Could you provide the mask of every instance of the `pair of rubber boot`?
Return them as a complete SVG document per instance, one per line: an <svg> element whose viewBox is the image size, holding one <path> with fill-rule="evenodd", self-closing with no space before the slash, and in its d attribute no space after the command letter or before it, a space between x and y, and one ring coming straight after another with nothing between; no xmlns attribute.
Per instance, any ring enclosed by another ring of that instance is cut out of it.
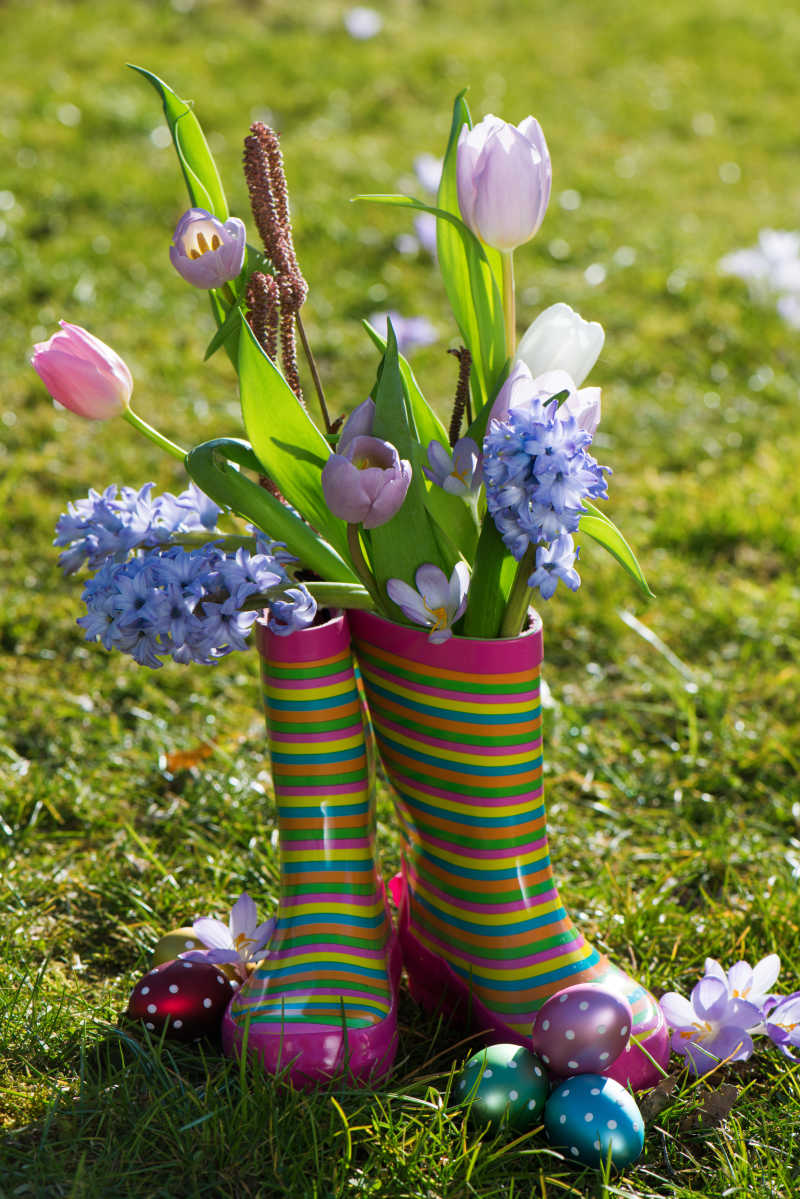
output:
<svg viewBox="0 0 800 1199"><path fill-rule="evenodd" d="M227 1052L256 1054L269 1072L284 1071L296 1086L310 1086L335 1078L367 1086L389 1072L397 1050L397 987L404 966L412 995L424 1007L483 1031L488 1039L529 1045L534 1015L548 996L575 983L594 982L625 995L634 1013L632 1046L607 1073L636 1089L654 1084L669 1052L667 1033L659 1007L643 987L592 949L566 915L551 875L543 793L539 681L542 652L541 628L510 640L482 641L455 638L434 647L424 634L367 613L353 612L281 639L261 628L259 646L281 850L281 885L276 927L265 957L231 1002L222 1031ZM402 873L391 882L399 924L395 933L376 856L371 722L385 769L393 785L404 844ZM353 668L356 650L368 712Z"/></svg>

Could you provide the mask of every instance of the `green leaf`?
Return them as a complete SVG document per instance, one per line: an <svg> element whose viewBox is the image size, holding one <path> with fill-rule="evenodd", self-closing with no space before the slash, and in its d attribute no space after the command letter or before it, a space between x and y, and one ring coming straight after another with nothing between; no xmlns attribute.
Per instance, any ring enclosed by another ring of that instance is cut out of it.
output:
<svg viewBox="0 0 800 1199"><path fill-rule="evenodd" d="M331 453L328 443L297 399L280 372L264 352L246 321L240 313L238 369L243 419L248 437L265 473L275 482L287 501L345 557L349 559L346 524L330 512L324 498L321 482L321 472Z"/></svg>
<svg viewBox="0 0 800 1199"><path fill-rule="evenodd" d="M583 504L589 511L581 517L579 526L580 531L587 534L611 554L635 580L645 595L651 598L655 597L649 586L633 551L620 531L606 515L587 500L584 499Z"/></svg>
<svg viewBox="0 0 800 1199"><path fill-rule="evenodd" d="M150 82L161 98L166 118L187 186L192 206L204 208L223 222L228 219L228 208L219 174L199 122L194 114L190 103L182 99L157 76L151 72L134 64L127 64Z"/></svg>
<svg viewBox="0 0 800 1199"><path fill-rule="evenodd" d="M484 519L475 557L467 608L463 621L463 635L476 638L498 638L514 578L517 564L506 548L491 516L487 513Z"/></svg>
<svg viewBox="0 0 800 1199"><path fill-rule="evenodd" d="M227 314L209 343L204 355L204 361L208 360L223 344L227 345L230 338L231 344L231 354L235 359L241 322L242 310L238 304L229 307Z"/></svg>
<svg viewBox="0 0 800 1199"><path fill-rule="evenodd" d="M501 297L486 250L476 236L452 210L426 204L414 198L401 195L361 195L354 199L430 213L439 219L439 249L442 274L449 300L463 338L472 356L472 384L477 406L481 409L489 399L493 399L506 361L504 320Z"/></svg>
<svg viewBox="0 0 800 1199"><path fill-rule="evenodd" d="M342 557L301 519L265 489L231 466L231 461L257 473L262 470L261 464L249 445L237 439L216 439L200 445L188 453L186 460L188 473L198 486L217 503L250 520L272 538L285 543L290 552L298 558L303 566L319 575L325 580L338 583L357 584L358 578Z"/></svg>
<svg viewBox="0 0 800 1199"><path fill-rule="evenodd" d="M447 431L437 415L424 397L409 364L405 358L398 353L398 360L408 399L421 446L426 450L431 440L436 440L449 449L449 441ZM372 341L383 355L386 350L386 340L365 320L362 324Z"/></svg>
<svg viewBox="0 0 800 1199"><path fill-rule="evenodd" d="M375 404L374 435L392 443L401 457L412 463L412 479L404 502L398 513L385 524L369 531L369 543L372 567L382 601L385 596L385 585L388 578L399 577L413 586L416 569L425 562L437 565L449 575L457 558L456 554L440 544L425 502L425 480L418 465L420 450L399 364L396 338L390 321L387 330L387 346L373 397ZM391 606L397 615L400 611Z"/></svg>

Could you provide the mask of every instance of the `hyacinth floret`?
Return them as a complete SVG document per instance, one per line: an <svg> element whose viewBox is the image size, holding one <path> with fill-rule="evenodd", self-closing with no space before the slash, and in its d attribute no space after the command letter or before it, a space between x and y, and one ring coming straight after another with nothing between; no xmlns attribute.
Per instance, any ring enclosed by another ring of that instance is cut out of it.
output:
<svg viewBox="0 0 800 1199"><path fill-rule="evenodd" d="M267 551L272 542L258 541L256 554L240 548L231 556L212 543L191 551L178 546L148 548L121 562L107 559L85 585L83 597L88 613L78 620L87 640L99 640L106 649L118 649L153 669L160 667L167 656L177 662L211 664L234 650L244 649L259 612L242 610L242 606L254 594L269 596L270 609L269 624L280 636L313 623L317 603L302 584L295 585L283 566L287 555L276 545L280 558Z"/></svg>
<svg viewBox="0 0 800 1199"><path fill-rule="evenodd" d="M605 474L610 469L601 465L586 451L592 436L555 397L546 400L534 396L524 408L511 408L504 420L490 420L484 443L483 470L488 508L507 549L519 562L530 546L548 545L576 532L588 498L604 498L607 494ZM559 542L559 551L550 562L564 561L564 569L556 572L573 588L580 583L570 561L568 580L565 556L572 543ZM554 590L553 573L550 569L543 593ZM538 580L530 586L541 586L541 571L530 576ZM537 556L537 566L541 568L549 560Z"/></svg>
<svg viewBox="0 0 800 1199"><path fill-rule="evenodd" d="M192 483L185 491L176 496L168 492L151 498L152 482L140 488L109 486L101 493L91 489L87 498L69 503L67 513L61 515L56 526L55 545L67 547L59 558L59 563L66 574L76 573L84 564L95 571L106 559L122 563L133 549L147 549L166 544L172 536L188 533L213 531L222 509Z"/></svg>

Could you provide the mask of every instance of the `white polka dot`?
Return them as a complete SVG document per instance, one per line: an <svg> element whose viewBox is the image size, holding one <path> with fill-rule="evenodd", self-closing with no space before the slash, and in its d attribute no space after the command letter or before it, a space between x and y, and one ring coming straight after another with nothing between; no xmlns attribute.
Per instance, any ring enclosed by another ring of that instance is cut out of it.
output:
<svg viewBox="0 0 800 1199"><path fill-rule="evenodd" d="M178 984L171 984L169 987L169 992L173 994L178 993L179 989Z"/></svg>
<svg viewBox="0 0 800 1199"><path fill-rule="evenodd" d="M566 1123L567 1118L565 1114L562 1114L559 1119L559 1122L562 1124Z"/></svg>
<svg viewBox="0 0 800 1199"><path fill-rule="evenodd" d="M536 1106L536 1102L534 1099L530 1099L528 1103L528 1110L533 1110Z"/></svg>
<svg viewBox="0 0 800 1199"><path fill-rule="evenodd" d="M516 1101L519 1097L519 1092L512 1089L509 1093L509 1097L511 1101Z"/></svg>
<svg viewBox="0 0 800 1199"><path fill-rule="evenodd" d="M145 986L141 988L140 993L143 996L149 994L150 990L149 986Z"/></svg>
<svg viewBox="0 0 800 1199"><path fill-rule="evenodd" d="M183 1021L177 1018L173 1023L173 1029L180 1029L183 1025Z"/></svg>
<svg viewBox="0 0 800 1199"><path fill-rule="evenodd" d="M546 1031L550 1028L550 1024L549 1020L544 1020L541 1025L542 1031Z"/></svg>
<svg viewBox="0 0 800 1199"><path fill-rule="evenodd" d="M600 1094L601 1093L600 1088L591 1088L591 1095L595 1096Z"/></svg>
<svg viewBox="0 0 800 1199"><path fill-rule="evenodd" d="M605 1051L599 1055L600 1061L606 1061L609 1057L609 1052Z"/></svg>
<svg viewBox="0 0 800 1199"><path fill-rule="evenodd" d="M579 1062L573 1059L568 1061L568 1068L575 1070L579 1069Z"/></svg>
<svg viewBox="0 0 800 1199"><path fill-rule="evenodd" d="M538 1077L542 1077L542 1072L539 1066L535 1066L534 1069L535 1075Z"/></svg>
<svg viewBox="0 0 800 1199"><path fill-rule="evenodd" d="M459 1082L459 1089L463 1090L466 1086L466 1080L462 1078Z"/></svg>
<svg viewBox="0 0 800 1199"><path fill-rule="evenodd" d="M577 1147L571 1145L570 1150L570 1151L573 1155L577 1156L579 1155L579 1151Z"/></svg>
<svg viewBox="0 0 800 1199"><path fill-rule="evenodd" d="M612 1119L612 1120L607 1121L607 1125L608 1129L614 1131L617 1127L617 1121Z"/></svg>
<svg viewBox="0 0 800 1199"><path fill-rule="evenodd" d="M220 985L224 985L225 981L225 980L222 976L218 975L216 980Z"/></svg>
<svg viewBox="0 0 800 1199"><path fill-rule="evenodd" d="M548 1055L544 1054L542 1054L542 1058L545 1063L548 1064L550 1063L550 1059Z"/></svg>
<svg viewBox="0 0 800 1199"><path fill-rule="evenodd" d="M593 1143L593 1146L595 1150L599 1150L601 1149L601 1145L599 1140L595 1140Z"/></svg>
<svg viewBox="0 0 800 1199"><path fill-rule="evenodd" d="M567 1029L564 1035L567 1040L575 1040L575 1032L571 1029Z"/></svg>
<svg viewBox="0 0 800 1199"><path fill-rule="evenodd" d="M203 1000L203 1004L204 1008L210 1008L213 1002L210 998L206 998Z"/></svg>
<svg viewBox="0 0 800 1199"><path fill-rule="evenodd" d="M596 1031L597 1035L603 1035L606 1031L606 1026L602 1024L597 1026Z"/></svg>
<svg viewBox="0 0 800 1199"><path fill-rule="evenodd" d="M628 1032L628 1026L626 1025L621 1027L620 1031L620 1035L624 1037L625 1036L627 1036Z"/></svg>
<svg viewBox="0 0 800 1199"><path fill-rule="evenodd" d="M630 1054L632 1046L629 1043L626 1047L625 1052Z"/></svg>
<svg viewBox="0 0 800 1199"><path fill-rule="evenodd" d="M570 1093L569 1089L563 1089L561 1093L561 1094L564 1098L568 1097Z"/></svg>
<svg viewBox="0 0 800 1199"><path fill-rule="evenodd" d="M594 1117L592 1112L586 1112L584 1118L587 1123L593 1121Z"/></svg>
<svg viewBox="0 0 800 1199"><path fill-rule="evenodd" d="M147 1009L148 1013L156 1013L157 1009L156 1004L148 1004Z"/></svg>
<svg viewBox="0 0 800 1199"><path fill-rule="evenodd" d="M641 1126L640 1125L637 1121L633 1121L632 1124L633 1131L637 1132L640 1131Z"/></svg>
<svg viewBox="0 0 800 1199"><path fill-rule="evenodd" d="M190 969L194 966L192 962L184 961L182 964L185 968Z"/></svg>
<svg viewBox="0 0 800 1199"><path fill-rule="evenodd" d="M185 947L188 951L193 948L195 943L193 940L187 939L185 941Z"/></svg>
<svg viewBox="0 0 800 1199"><path fill-rule="evenodd" d="M559 998L559 1002L563 1004L569 998L566 994L562 994Z"/></svg>
<svg viewBox="0 0 800 1199"><path fill-rule="evenodd" d="M154 1023L149 1022L145 1022L145 1026L148 1030L153 1031L155 1027Z"/></svg>
<svg viewBox="0 0 800 1199"><path fill-rule="evenodd" d="M589 1002L583 1001L579 1005L579 1010L583 1011L588 1010L589 1006Z"/></svg>

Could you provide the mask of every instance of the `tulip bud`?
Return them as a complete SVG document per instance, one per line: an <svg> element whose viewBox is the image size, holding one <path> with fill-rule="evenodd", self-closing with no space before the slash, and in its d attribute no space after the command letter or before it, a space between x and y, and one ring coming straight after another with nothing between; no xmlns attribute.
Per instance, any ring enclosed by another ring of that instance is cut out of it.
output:
<svg viewBox="0 0 800 1199"><path fill-rule="evenodd" d="M471 130L465 125L459 137L456 168L458 203L464 221L483 242L502 251L510 251L529 240L539 229L547 207L551 185L551 163L545 139L538 123L531 115L515 127L490 114Z"/></svg>
<svg viewBox="0 0 800 1199"><path fill-rule="evenodd" d="M571 376L562 370L551 370L534 377L524 361L516 361L506 381L500 389L490 412L489 421L508 421L511 410L529 411L561 393L567 393L558 410L562 417L573 416L580 427L593 436L601 416L601 388L592 387L577 389Z"/></svg>
<svg viewBox="0 0 800 1199"><path fill-rule="evenodd" d="M351 411L342 427L337 445L338 452L342 454L347 444L357 436L363 435L372 436L375 411L375 405L372 399L369 397Z"/></svg>
<svg viewBox="0 0 800 1199"><path fill-rule="evenodd" d="M88 419L104 420L117 415L129 406L133 385L132 376L125 362L107 345L81 327L60 321L61 329L46 342L35 344L31 363L54 399L68 409Z"/></svg>
<svg viewBox="0 0 800 1199"><path fill-rule="evenodd" d="M365 529L376 528L391 519L403 504L411 479L411 466L407 460L400 460L394 445L374 437L359 434L348 442L341 453L332 454L322 470L321 481L326 502L332 513L351 524L361 523Z"/></svg>
<svg viewBox="0 0 800 1199"><path fill-rule="evenodd" d="M175 230L169 253L172 265L185 280L194 286L204 289L217 288L236 277L242 270L246 247L246 231L243 222L237 218L231 218L223 224L204 209L192 208L183 214Z"/></svg>
<svg viewBox="0 0 800 1199"><path fill-rule="evenodd" d="M533 377L555 370L563 370L570 376L576 387L580 387L596 362L604 343L604 329L599 323L586 321L566 303L556 303L543 311L531 324L521 339L514 361L523 361L528 367Z"/></svg>

